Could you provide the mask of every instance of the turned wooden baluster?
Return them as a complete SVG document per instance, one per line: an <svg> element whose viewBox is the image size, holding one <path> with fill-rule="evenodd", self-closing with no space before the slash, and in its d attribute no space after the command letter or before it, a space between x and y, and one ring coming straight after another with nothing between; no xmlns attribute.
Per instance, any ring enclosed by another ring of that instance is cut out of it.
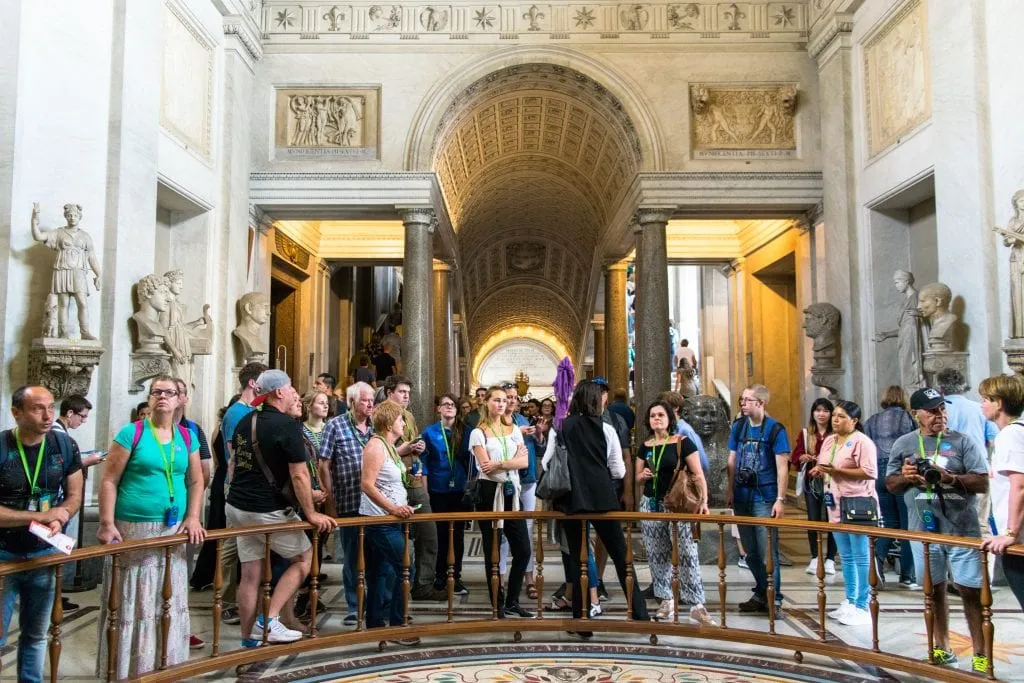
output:
<svg viewBox="0 0 1024 683"><path fill-rule="evenodd" d="M365 527L360 526L358 530L359 542L358 540L357 563L357 584L356 588L357 596L357 630L364 630L364 615L366 594L365 557L364 549L365 541Z"/></svg>
<svg viewBox="0 0 1024 683"><path fill-rule="evenodd" d="M869 566L869 579L870 593L869 606L872 622L872 648L874 652L880 652L878 634L878 619L879 611L878 594L879 578L877 569L878 565L874 555L875 539L869 535L868 540Z"/></svg>
<svg viewBox="0 0 1024 683"><path fill-rule="evenodd" d="M160 623L161 629L161 645L160 670L166 669L168 657L168 646L171 616L171 601L173 594L173 586L171 578L171 566L172 546L164 546L164 571L162 591L162 602Z"/></svg>
<svg viewBox="0 0 1024 683"><path fill-rule="evenodd" d="M490 551L491 555L491 574L490 578L492 610L492 620L498 620L500 579L499 576L499 541L498 536L500 532L496 521L489 521L481 520L481 524L486 523L491 524L492 532L492 542Z"/></svg>
<svg viewBox="0 0 1024 683"><path fill-rule="evenodd" d="M725 524L719 523L718 526L719 532L718 557L719 579L720 614L721 628L727 628L726 619L726 601L727 595L726 576L727 560L725 546Z"/></svg>
<svg viewBox="0 0 1024 683"><path fill-rule="evenodd" d="M222 549L223 539L219 539L215 541L215 563L213 581L213 599L212 612L213 622L212 626L213 630L212 656L216 657L219 653L219 645L220 629L223 606L222 601L222 590L223 586L221 553Z"/></svg>
<svg viewBox="0 0 1024 683"><path fill-rule="evenodd" d="M119 623L120 595L119 577L120 571L120 556L116 554L111 557L111 569L108 595L107 599L108 615L106 633L108 651L107 656L107 681L118 680L118 673Z"/></svg>
<svg viewBox="0 0 1024 683"><path fill-rule="evenodd" d="M320 535L318 531L314 530L312 537L312 554L311 563L310 586L308 598L308 603L310 611L310 617L309 634L311 638L317 637L317 606L319 595L319 582L318 577L320 570L320 566L318 557L319 549Z"/></svg>
<svg viewBox="0 0 1024 683"><path fill-rule="evenodd" d="M926 628L927 636L928 658L930 662L934 664L934 633L933 588L930 567L930 543L924 541L923 545L924 567L923 587L924 597L924 617Z"/></svg>
<svg viewBox="0 0 1024 683"><path fill-rule="evenodd" d="M454 522L449 520L448 527L448 532L447 556L446 560L447 568L447 623L453 622L453 609L455 586L454 572L455 568L454 533Z"/></svg>
<svg viewBox="0 0 1024 683"><path fill-rule="evenodd" d="M271 595L270 583L272 578L271 561L270 534L265 534L265 553L263 561L262 592L262 611L264 627L262 630L261 641L265 647L268 635L269 614Z"/></svg>
<svg viewBox="0 0 1024 683"><path fill-rule="evenodd" d="M817 580L817 598L819 617L818 631L819 639L823 642L827 640L826 625L826 611L827 599L825 589L825 573L824 569L825 553L825 544L826 534L819 531L816 535L818 548L817 557L817 564L815 573Z"/></svg>
<svg viewBox="0 0 1024 683"><path fill-rule="evenodd" d="M679 613L680 609L679 602L680 594L679 565L680 557L679 553L678 522L672 521L669 528L671 536L672 549L671 554L672 580L671 584L672 588L671 599L673 603L673 614L672 619L673 623L678 624Z"/></svg>
<svg viewBox="0 0 1024 683"><path fill-rule="evenodd" d="M982 620L984 649L988 664L986 675L989 680L995 680L994 669L994 626L992 622L992 598L989 569L989 557L987 552L982 552L982 583L980 600L982 609Z"/></svg>
<svg viewBox="0 0 1024 683"><path fill-rule="evenodd" d="M582 613L581 614L582 619L587 620L589 617L589 574L587 564L589 552L589 538L587 522L583 521L581 524L581 548L579 557L580 565L580 578L579 585L572 590L581 592Z"/></svg>
<svg viewBox="0 0 1024 683"><path fill-rule="evenodd" d="M403 625L409 625L411 594L411 558L410 523L403 523L403 530L404 537L403 552L402 579L403 601Z"/></svg>
<svg viewBox="0 0 1024 683"><path fill-rule="evenodd" d="M627 621L633 621L633 591L635 582L633 562L634 561L632 539L632 525L629 521L625 524L626 542L626 570L625 585L627 608Z"/></svg>
<svg viewBox="0 0 1024 683"><path fill-rule="evenodd" d="M767 528L767 535L766 572L767 576L767 592L769 623L769 633L775 635L775 598L774 575L775 564L774 559L774 543L776 540L773 528Z"/></svg>
<svg viewBox="0 0 1024 683"><path fill-rule="evenodd" d="M535 584L538 595L537 602L537 610L536 619L543 619L544 603L544 577L543 572L544 550L543 546L544 530L544 519L537 519L535 523L535 527L537 531L537 539L535 557Z"/></svg>
<svg viewBox="0 0 1024 683"><path fill-rule="evenodd" d="M55 570L55 578L56 586L54 600L51 612L51 623L49 648L50 668L50 682L54 683L58 680L59 666L62 648L62 642L61 638L63 617L62 594L63 565L56 565Z"/></svg>

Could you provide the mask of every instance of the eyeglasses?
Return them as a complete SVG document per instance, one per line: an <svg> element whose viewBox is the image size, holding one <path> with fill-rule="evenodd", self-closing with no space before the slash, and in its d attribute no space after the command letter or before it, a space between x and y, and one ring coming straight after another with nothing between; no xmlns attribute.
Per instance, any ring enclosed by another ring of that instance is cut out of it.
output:
<svg viewBox="0 0 1024 683"><path fill-rule="evenodd" d="M759 399L755 398L741 398L739 403L759 403L760 401Z"/></svg>
<svg viewBox="0 0 1024 683"><path fill-rule="evenodd" d="M448 401L444 401L439 404L439 408L444 408L455 407L455 403Z"/></svg>
<svg viewBox="0 0 1024 683"><path fill-rule="evenodd" d="M76 416L84 420L88 418L88 413L84 414L80 413L75 413Z"/></svg>
<svg viewBox="0 0 1024 683"><path fill-rule="evenodd" d="M150 396L159 398L164 396L169 397L175 397L180 393L175 389L155 389L150 391Z"/></svg>

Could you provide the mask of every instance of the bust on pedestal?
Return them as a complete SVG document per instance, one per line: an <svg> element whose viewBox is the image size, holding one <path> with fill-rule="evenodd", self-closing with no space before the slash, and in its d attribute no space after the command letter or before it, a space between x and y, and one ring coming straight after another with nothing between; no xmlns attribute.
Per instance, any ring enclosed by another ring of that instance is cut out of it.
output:
<svg viewBox="0 0 1024 683"><path fill-rule="evenodd" d="M166 345L167 330L159 316L167 311L172 297L165 278L151 274L142 278L136 285L136 292L139 311L132 316L137 332L137 341L135 352L131 354L131 367L132 393L144 390L142 383L145 379L161 374L171 374L171 356Z"/></svg>
<svg viewBox="0 0 1024 683"><path fill-rule="evenodd" d="M929 386L935 386L937 382L936 377L941 370L948 368L956 368L966 379L968 371L968 353L958 350L959 338L959 321L957 315L949 310L952 297L950 288L942 283L933 283L922 288L919 295L919 307L922 317L928 321L927 345L923 357L923 367L926 380Z"/></svg>
<svg viewBox="0 0 1024 683"><path fill-rule="evenodd" d="M813 364L811 368L811 377L813 385L825 388L833 399L837 397L844 372L840 363L840 346L839 339L841 316L840 311L832 304L825 302L818 302L810 305L804 309L804 333L813 340Z"/></svg>
<svg viewBox="0 0 1024 683"><path fill-rule="evenodd" d="M238 301L238 308L240 323L232 332L233 337L238 341L241 352L241 366L251 362L258 362L265 363L268 355L268 342L265 337L262 329L269 319L270 309L269 299L261 292L255 291L244 294Z"/></svg>

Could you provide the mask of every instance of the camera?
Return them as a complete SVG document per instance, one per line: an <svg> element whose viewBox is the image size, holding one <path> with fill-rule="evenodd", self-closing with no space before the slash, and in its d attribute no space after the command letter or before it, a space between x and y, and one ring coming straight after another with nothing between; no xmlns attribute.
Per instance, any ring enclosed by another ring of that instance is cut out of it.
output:
<svg viewBox="0 0 1024 683"><path fill-rule="evenodd" d="M737 486L748 487L756 484L756 472L751 469L741 468L736 471L735 478L735 483Z"/></svg>
<svg viewBox="0 0 1024 683"><path fill-rule="evenodd" d="M928 485L935 486L940 483L942 476L941 470L936 467L928 460L919 460L915 463L917 474L923 477Z"/></svg>

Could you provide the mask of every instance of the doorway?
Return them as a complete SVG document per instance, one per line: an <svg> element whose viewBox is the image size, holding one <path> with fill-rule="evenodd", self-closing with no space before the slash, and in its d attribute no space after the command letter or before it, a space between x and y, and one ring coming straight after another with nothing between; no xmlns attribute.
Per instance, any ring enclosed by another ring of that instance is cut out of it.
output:
<svg viewBox="0 0 1024 683"><path fill-rule="evenodd" d="M752 281L751 302L753 329L754 382L766 385L771 394L768 412L785 426L792 435L802 425L799 367L799 332L801 325L797 308L795 261L795 254L791 252L785 256L754 273Z"/></svg>
<svg viewBox="0 0 1024 683"><path fill-rule="evenodd" d="M296 360L298 345L299 322L298 315L300 310L298 289L276 277L272 277L270 297L271 306L270 321L270 350L272 367L283 370L294 380L296 376Z"/></svg>

